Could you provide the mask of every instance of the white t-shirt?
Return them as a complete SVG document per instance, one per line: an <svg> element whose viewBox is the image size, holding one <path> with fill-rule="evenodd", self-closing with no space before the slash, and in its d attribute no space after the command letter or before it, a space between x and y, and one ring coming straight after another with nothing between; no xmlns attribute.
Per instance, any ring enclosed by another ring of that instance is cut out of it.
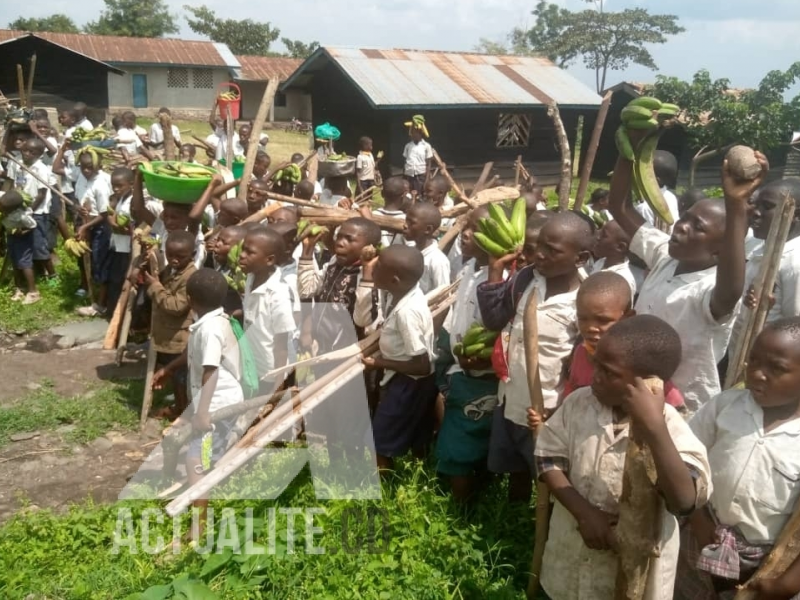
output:
<svg viewBox="0 0 800 600"><path fill-rule="evenodd" d="M418 143L410 142L405 146L403 156L405 160L404 174L407 176L413 176L424 175L427 170L427 161L433 158L433 151L431 145L424 139Z"/></svg>
<svg viewBox="0 0 800 600"><path fill-rule="evenodd" d="M382 230L381 239L381 245L385 248L395 244L406 244L405 236L401 233ZM401 210L388 210L384 208L378 208L373 211L376 214L397 219L401 224L405 223L406 214Z"/></svg>
<svg viewBox="0 0 800 600"><path fill-rule="evenodd" d="M166 245L168 237L168 233L164 224L159 215L152 225L150 235L160 241L158 252L156 254L159 264L159 269L162 270L167 267L166 254ZM204 236L199 229L196 238L195 250L193 263L198 270L204 266L207 254ZM147 209L156 214L156 212L152 209L161 208L161 204L152 201L147 204ZM160 216L161 210L157 210Z"/></svg>
<svg viewBox="0 0 800 600"><path fill-rule="evenodd" d="M375 160L371 152L360 152L356 160L356 170L359 181L371 180L375 180Z"/></svg>
<svg viewBox="0 0 800 600"><path fill-rule="evenodd" d="M115 137L118 147L125 150L129 154L136 154L143 145L140 138L137 134L134 129L121 127L117 132Z"/></svg>
<svg viewBox="0 0 800 600"><path fill-rule="evenodd" d="M421 251L424 261L424 272L419 282L419 286L424 295L444 285L450 285L450 263L446 255L439 249L437 244L434 242Z"/></svg>
<svg viewBox="0 0 800 600"><path fill-rule="evenodd" d="M274 369L274 337L288 332L290 340L296 328L293 313L291 294L286 283L281 281L282 271L277 267L266 282L257 288L253 289L254 276L251 274L247 276L243 301L244 323L244 330L253 352L258 371L261 376Z"/></svg>
<svg viewBox="0 0 800 600"><path fill-rule="evenodd" d="M103 171L99 171L91 180L87 180L80 171L75 186L75 195L78 202L83 208L87 209L90 217L95 217L102 213L107 212L109 205L109 200L112 192L111 185L110 176Z"/></svg>
<svg viewBox="0 0 800 600"><path fill-rule="evenodd" d="M189 376L192 403L195 413L199 407L203 386L202 382L204 367L217 367L218 374L209 409L210 414L225 407L243 402L244 396L240 383L241 373L239 346L228 319L221 307L204 315L189 326L188 356Z"/></svg>
<svg viewBox="0 0 800 600"><path fill-rule="evenodd" d="M638 314L650 314L658 317L671 325L680 336L682 347L681 362L671 381L684 393L686 406L691 413L696 412L702 405L720 392L720 384L717 365L724 355L730 335L736 310L717 322L711 313L710 302L716 283L716 267L697 272L674 275L679 262L669 256L668 244L671 237L656 229L645 225L640 227L630 244L630 251L643 259L650 269L650 273L642 285L635 308Z"/></svg>
<svg viewBox="0 0 800 600"><path fill-rule="evenodd" d="M660 189L675 223L679 218L679 206L677 198L674 193L664 186ZM655 216L649 205L645 202L641 202L635 206L636 209L649 225L653 226L655 222ZM672 231L673 226L670 226L668 231Z"/></svg>
<svg viewBox="0 0 800 600"><path fill-rule="evenodd" d="M119 253L127 253L131 252L131 235L115 233L112 229L110 245L111 249ZM117 202L115 209L116 216L124 215L131 218L131 208L132 194L128 194Z"/></svg>
<svg viewBox="0 0 800 600"><path fill-rule="evenodd" d="M152 144L159 145L164 142L163 130L160 122L155 122L151 125L149 137ZM175 124L171 125L171 129L174 141L176 144L180 145L181 143L180 131Z"/></svg>
<svg viewBox="0 0 800 600"><path fill-rule="evenodd" d="M33 210L33 214L49 214L51 205L51 191L35 177L21 168L16 163L9 161L7 176L9 179L13 180L15 189L23 191L35 201L39 193L39 189L46 189L44 201L37 208ZM48 182L50 185L55 186L56 181L51 169L44 164L40 158L32 165L27 168L41 179Z"/></svg>
<svg viewBox="0 0 800 600"><path fill-rule="evenodd" d="M430 374L434 371L435 349L433 322L426 298L418 285L397 302L396 306L390 311L383 324L381 332L379 347L382 356L387 359L397 361L407 361L413 358L427 353L430 361ZM381 385L386 385L394 376L396 372L386 369ZM421 377L410 376L416 380Z"/></svg>
<svg viewBox="0 0 800 600"><path fill-rule="evenodd" d="M637 284L634 275L631 269L630 263L627 259L623 262L607 268L605 266L606 258L601 258L594 262L591 272L593 274L602 271L608 271L617 273L625 279L629 284L631 288L631 297L632 299L636 296Z"/></svg>

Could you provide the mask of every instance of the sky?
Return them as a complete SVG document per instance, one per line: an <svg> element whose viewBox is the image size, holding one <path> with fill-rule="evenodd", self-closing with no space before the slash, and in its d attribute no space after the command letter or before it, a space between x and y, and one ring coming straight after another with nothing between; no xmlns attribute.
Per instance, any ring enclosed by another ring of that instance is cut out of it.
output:
<svg viewBox="0 0 800 600"><path fill-rule="evenodd" d="M472 50L482 36L501 43L511 28L533 24L531 13L536 0L360 0L293 0L289 3L270 0L204 0L205 4L219 15L229 18L269 21L286 37L338 46L466 51ZM657 73L687 79L701 68L709 69L713 78L729 78L733 87L755 86L767 72L774 69L784 70L800 58L797 34L800 29L800 0L672 0L668 3L655 0L605 0L606 11L640 6L656 13L676 14L686 32L650 49L658 68L657 72L634 65L623 71L609 72L607 86L623 81L651 82ZM4 26L18 16L41 17L60 12L68 14L79 24L95 19L104 6L103 0L27 0L0 11L0 24ZM199 39L188 27L182 13L187 0L166 0L171 11L179 15L180 38ZM594 74L578 64L568 67L569 72L594 89ZM590 7L584 0L554 0L559 4L571 9ZM15 14L24 5L25 13Z"/></svg>

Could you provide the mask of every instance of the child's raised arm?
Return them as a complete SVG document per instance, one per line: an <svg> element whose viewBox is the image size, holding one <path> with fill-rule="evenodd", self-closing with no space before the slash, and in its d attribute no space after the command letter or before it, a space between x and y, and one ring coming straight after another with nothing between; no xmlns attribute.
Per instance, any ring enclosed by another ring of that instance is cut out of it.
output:
<svg viewBox="0 0 800 600"><path fill-rule="evenodd" d="M191 223L198 224L202 223L203 216L206 208L215 194L219 186L225 182L219 173L215 173L198 201L194 203L189 213L189 220Z"/></svg>
<svg viewBox="0 0 800 600"><path fill-rule="evenodd" d="M620 155L617 160L610 183L609 200L609 209L613 217L629 237L633 238L636 233L646 221L634 208L631 193L632 163Z"/></svg>
<svg viewBox="0 0 800 600"><path fill-rule="evenodd" d="M68 149L70 145L70 141L66 140L59 148L54 158L53 163L51 167L53 173L59 175L66 175L66 165L64 159L64 152Z"/></svg>
<svg viewBox="0 0 800 600"><path fill-rule="evenodd" d="M519 255L518 253L498 258L490 257L489 268L489 276L487 281L479 285L477 289L477 298L482 320L487 329L500 332L514 318L516 309L514 301L514 290L520 278L525 276L529 284L533 266L524 268L506 281L503 280L504 272Z"/></svg>
<svg viewBox="0 0 800 600"><path fill-rule="evenodd" d="M760 174L753 181L737 181L730 172L727 159L723 166L722 181L725 198L726 220L723 242L723 250L719 254L715 286L710 301L711 314L718 321L732 313L743 294L745 279L745 251L744 242L748 227L747 207L753 193L761 184L768 170L768 162L763 154L756 152L756 157L762 169Z"/></svg>
<svg viewBox="0 0 800 600"><path fill-rule="evenodd" d="M134 183L132 191L131 208L131 212L134 218L138 222L144 222L151 226L155 223L156 217L146 206L144 199L143 182L143 178L140 170L137 167L134 171Z"/></svg>

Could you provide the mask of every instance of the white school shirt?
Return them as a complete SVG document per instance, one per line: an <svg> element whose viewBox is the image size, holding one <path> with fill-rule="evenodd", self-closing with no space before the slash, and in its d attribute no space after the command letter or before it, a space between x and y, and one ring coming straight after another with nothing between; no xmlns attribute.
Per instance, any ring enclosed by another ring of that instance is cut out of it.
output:
<svg viewBox="0 0 800 600"><path fill-rule="evenodd" d="M527 378L523 331L523 317L526 304L533 289L537 289L539 301L537 315L540 377L545 408L550 409L556 408L559 396L559 384L565 360L570 356L578 333L576 311L577 290L546 298L546 279L536 272L533 281L528 286L518 303L513 321L501 332L504 348L507 357L509 381L505 382L501 380L498 389L498 398L505 403L505 418L527 428L527 410L530 406L530 397Z"/></svg>
<svg viewBox="0 0 800 600"><path fill-rule="evenodd" d="M83 129L88 132L93 131L94 127L90 121L89 122L88 118L84 117L80 122L75 125L75 127L78 127Z"/></svg>
<svg viewBox="0 0 800 600"><path fill-rule="evenodd" d="M679 219L680 214L678 200L674 193L665 187L661 187L661 191L668 208L673 218L673 225L669 226L669 232L671 232L675 222ZM635 206L635 208L648 224L654 225L655 221L655 215L647 202L643 201Z"/></svg>
<svg viewBox="0 0 800 600"><path fill-rule="evenodd" d="M296 328L290 291L287 284L281 281L281 271L277 268L262 286L253 289L254 274L247 275L243 300L244 329L253 352L258 371L261 376L274 369L274 337L288 332L290 340Z"/></svg>
<svg viewBox="0 0 800 600"><path fill-rule="evenodd" d="M411 140L405 147L403 155L405 160L404 175L409 176L425 175L427 169L427 161L433 158L433 153L431 145L424 139L416 144Z"/></svg>
<svg viewBox="0 0 800 600"><path fill-rule="evenodd" d="M706 445L713 476L714 489L709 501L721 524L738 528L750 544L774 543L792 514L800 493L800 454L797 450L800 443L800 419L795 418L765 434L763 426L763 412L748 390L731 389L714 398L703 406L691 420L689 424L696 436Z"/></svg>
<svg viewBox="0 0 800 600"><path fill-rule="evenodd" d="M151 227L151 231L150 235L160 241L159 247L156 254L159 264L159 270L165 269L167 265L166 254L166 243L169 236L163 221L158 216ZM203 268L207 254L204 236L199 229L196 238L195 249L193 263L198 270ZM155 206L160 207L160 203L151 203ZM151 204L149 202L147 208L153 212L150 208ZM160 209L157 214L160 214Z"/></svg>
<svg viewBox="0 0 800 600"><path fill-rule="evenodd" d="M228 319L221 307L202 316L189 326L189 337L187 349L188 357L190 391L194 412L198 410L201 399L204 367L217 367L218 374L209 409L210 414L225 407L244 402L243 392L239 382L242 376L241 372L239 346Z"/></svg>
<svg viewBox="0 0 800 600"><path fill-rule="evenodd" d="M80 206L87 209L90 217L95 217L102 213L107 212L109 205L109 200L112 193L111 187L111 183L109 174L103 171L99 171L91 180L87 180L80 171L75 186L75 196Z"/></svg>
<svg viewBox="0 0 800 600"><path fill-rule="evenodd" d="M575 390L546 422L537 439L534 454L538 457L557 457L569 460L569 480L577 492L593 506L613 515L618 515L629 432L627 426L615 438L612 408L601 405L588 387ZM556 500L550 519L549 534L543 559L541 584L549 596L561 600L606 600L613 598L619 557L612 551L591 550L585 545L574 516ZM651 558L644 600L672 600L679 548L679 531L677 519L664 508L662 500L661 528L659 544L660 556ZM702 506L707 501L711 477L705 447L693 434L688 425L672 406L664 405L664 416L670 436L683 462L693 467L697 474L695 506Z"/></svg>
<svg viewBox="0 0 800 600"><path fill-rule="evenodd" d="M419 286L423 293L426 294L444 285L448 285L451 283L450 274L450 263L447 257L438 247L435 241L421 251L424 262L424 269L423 274L419 282Z"/></svg>
<svg viewBox="0 0 800 600"><path fill-rule="evenodd" d="M44 184L40 183L39 179L46 181L52 186L56 186L56 181L51 169L44 164L40 158L35 163L27 167L31 172L36 174L40 178L38 179L13 162L8 165L7 177L13 181L15 189L25 192L28 195L35 201L39 193L39 189L45 188L45 197L41 204L32 212L33 214L44 215L49 214L51 205L51 191Z"/></svg>
<svg viewBox="0 0 800 600"><path fill-rule="evenodd" d="M602 258L594 262L591 271L592 274L603 271L615 272L624 278L628 283L631 288L631 297L632 299L636 296L637 284L634 275L631 269L630 262L626 259L624 262L605 268L606 258Z"/></svg>
<svg viewBox="0 0 800 600"><path fill-rule="evenodd" d="M635 307L637 314L649 314L660 318L671 325L680 336L682 347L681 362L671 381L683 392L689 413L695 413L702 405L720 392L720 383L716 364L724 357L736 311L718 321L711 315L710 302L716 283L716 266L699 272L674 275L679 262L669 256L668 245L670 237L657 229L645 225L639 228L630 245L630 251L642 258L651 270L642 286Z"/></svg>
<svg viewBox="0 0 800 600"><path fill-rule="evenodd" d="M122 127L116 132L115 139L119 148L124 149L129 154L137 154L143 145L141 140L134 129Z"/></svg>
<svg viewBox="0 0 800 600"><path fill-rule="evenodd" d="M404 234L382 230L381 239L381 245L385 248L395 244L406 244ZM374 210L373 213L388 217L394 218L403 223L405 223L406 214L401 210L388 210L382 207Z"/></svg>
<svg viewBox="0 0 800 600"><path fill-rule="evenodd" d="M127 234L121 234L117 233L112 230L110 244L111 249L119 253L131 253L131 236ZM124 215L132 219L131 211L132 193L118 200L115 210L115 216Z"/></svg>
<svg viewBox="0 0 800 600"><path fill-rule="evenodd" d="M430 361L430 374L434 372L435 349L433 322L426 298L417 285L410 291L396 302L395 307L390 310L383 323L380 337L379 348L383 358L396 361L407 361L427 353ZM382 386L388 384L396 373L387 369L381 382ZM418 380L419 376L408 376Z"/></svg>
<svg viewBox="0 0 800 600"><path fill-rule="evenodd" d="M55 158L55 154L51 155L48 154L47 147L45 151L40 159L45 165L51 168ZM51 136L47 136L46 141L57 149L59 148L59 143L56 138Z"/></svg>
<svg viewBox="0 0 800 600"><path fill-rule="evenodd" d="M459 235L451 246L451 247L447 255L450 263L451 273L451 280L455 281L460 270L467 265L463 260L463 255L461 249L461 236Z"/></svg>
<svg viewBox="0 0 800 600"><path fill-rule="evenodd" d="M356 159L356 170L359 181L371 180L375 180L375 160L371 152L360 152Z"/></svg>
<svg viewBox="0 0 800 600"><path fill-rule="evenodd" d="M67 194L74 192L74 185L78 178L79 170L75 162L74 150L68 149L62 153L62 160L64 167L64 175L61 176L61 189L62 193Z"/></svg>
<svg viewBox="0 0 800 600"><path fill-rule="evenodd" d="M164 141L163 129L160 122L154 122L151 126L149 136L151 144L162 144ZM171 129L174 141L176 144L180 145L181 143L180 131L175 124L171 125Z"/></svg>
<svg viewBox="0 0 800 600"><path fill-rule="evenodd" d="M792 317L800 315L800 237L786 241L782 255L773 293L775 299L775 303L768 313L767 318L768 323L781 318ZM759 271L763 262L763 245L759 245L751 255L746 265L744 295L758 276ZM742 306L734 323L729 345L731 353L746 323L751 310Z"/></svg>

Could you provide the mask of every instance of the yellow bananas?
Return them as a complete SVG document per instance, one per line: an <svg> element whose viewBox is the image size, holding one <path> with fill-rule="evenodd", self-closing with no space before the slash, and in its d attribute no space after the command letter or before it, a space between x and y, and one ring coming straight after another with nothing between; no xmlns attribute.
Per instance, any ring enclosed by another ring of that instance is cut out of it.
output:
<svg viewBox="0 0 800 600"><path fill-rule="evenodd" d="M64 246L67 251L74 256L78 258L82 257L85 253L90 251L91 249L85 241L79 241L73 238L71 238L65 241Z"/></svg>
<svg viewBox="0 0 800 600"><path fill-rule="evenodd" d="M239 94L234 91L224 92L219 94L218 97L219 99L227 101L234 101L239 99Z"/></svg>
<svg viewBox="0 0 800 600"><path fill-rule="evenodd" d="M466 358L476 357L484 359L491 358L495 342L500 332L488 330L478 322L472 324L458 343L453 346L453 353L457 356L462 356Z"/></svg>
<svg viewBox="0 0 800 600"><path fill-rule="evenodd" d="M414 115L411 121L405 122L404 125L410 130L415 129L420 130L424 137L429 137L429 132L426 126L425 117L422 115Z"/></svg>

